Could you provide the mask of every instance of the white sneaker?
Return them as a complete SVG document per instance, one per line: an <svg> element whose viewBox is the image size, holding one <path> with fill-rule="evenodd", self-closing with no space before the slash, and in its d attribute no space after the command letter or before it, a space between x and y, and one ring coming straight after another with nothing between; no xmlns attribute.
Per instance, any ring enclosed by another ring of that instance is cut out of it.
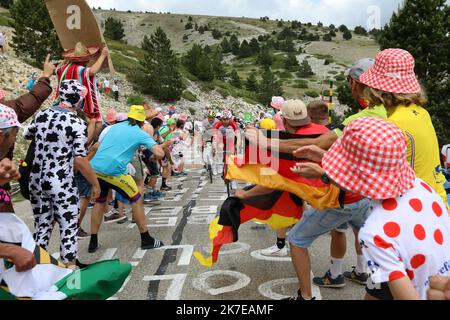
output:
<svg viewBox="0 0 450 320"><path fill-rule="evenodd" d="M271 247L263 250L261 250L261 254L264 256L280 257L284 257L288 255L288 253L287 246L281 249L279 249L277 245L275 245Z"/></svg>

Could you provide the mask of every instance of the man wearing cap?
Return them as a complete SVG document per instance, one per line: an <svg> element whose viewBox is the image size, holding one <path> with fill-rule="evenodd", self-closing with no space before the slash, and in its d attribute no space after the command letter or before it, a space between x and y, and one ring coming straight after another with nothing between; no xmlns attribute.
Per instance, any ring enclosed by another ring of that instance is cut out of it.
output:
<svg viewBox="0 0 450 320"><path fill-rule="evenodd" d="M36 147L30 175L29 189L31 203L35 220L35 232L34 236L36 243L47 250L55 221L59 224L61 245L60 250L61 261L72 266L77 262L78 254L78 241L77 237L79 214L79 195L75 181L74 172L74 166L79 170L92 186L92 196L97 197L99 193L99 185L94 173L86 157L87 128L85 122L77 116L77 111L86 95L86 88L76 80L65 80L60 85L60 96L59 103L37 113L35 117L24 133L25 139L34 140Z"/></svg>
<svg viewBox="0 0 450 320"><path fill-rule="evenodd" d="M142 106L131 106L128 116L128 121L117 124L111 128L105 136L96 155L91 162L93 168L99 181L101 189L100 195L97 199L93 211L91 219L91 237L89 247L89 252L94 254L98 249L98 232L103 219L103 214L106 210L108 193L112 188L131 203L133 215L141 235L141 246L142 250L154 249L163 246L162 242L151 237L148 231L147 223L141 198L142 196L137 185L132 176L127 173L127 167L138 149L143 146L150 150L157 158L162 158L164 153L160 146L146 133L142 129L146 117L144 107Z"/></svg>
<svg viewBox="0 0 450 320"><path fill-rule="evenodd" d="M284 140L282 144L277 140L268 140L259 134L259 136L255 130L250 130L245 133L251 143L256 143L257 140L260 146L260 147L269 146L274 150L278 150L284 153L295 153L296 150L301 147L311 145L316 145L326 150L342 135L342 130L352 121L360 117L371 116L383 119L387 119L387 114L385 108L381 105L368 108L367 101L362 97L364 87L359 80L360 76L373 65L374 61L373 59L366 58L358 61L348 70L348 80L351 87L353 97L360 105L363 110L356 114L348 118L336 129L318 138L312 139Z"/></svg>
<svg viewBox="0 0 450 320"><path fill-rule="evenodd" d="M407 143L403 131L396 126L381 119L365 117L353 121L344 131L342 138L335 143L328 152L314 146L301 148L298 152L301 156L315 162L322 161L322 167L312 163L299 163L291 170L307 178L322 178L339 187L371 200L370 205L370 216L360 231L359 239L370 270L373 284L381 285L381 288L367 288L366 299L382 299L413 300L426 299L432 277L437 275L450 276L450 220L445 203L432 187L416 176L407 159ZM310 299L312 294L308 290L305 278L300 278L299 298ZM383 296L372 296L375 291L384 291Z"/></svg>

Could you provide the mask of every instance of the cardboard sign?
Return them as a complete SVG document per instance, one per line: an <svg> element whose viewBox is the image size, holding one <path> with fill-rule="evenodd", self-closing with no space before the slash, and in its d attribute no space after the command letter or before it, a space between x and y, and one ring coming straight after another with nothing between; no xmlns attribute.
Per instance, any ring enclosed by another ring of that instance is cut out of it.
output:
<svg viewBox="0 0 450 320"><path fill-rule="evenodd" d="M102 32L90 7L85 0L45 0L47 8L59 38L62 48L67 51L75 48L76 43L81 42L88 47L93 46L103 48L106 44ZM110 55L108 58L108 64L110 72L114 74L114 68Z"/></svg>

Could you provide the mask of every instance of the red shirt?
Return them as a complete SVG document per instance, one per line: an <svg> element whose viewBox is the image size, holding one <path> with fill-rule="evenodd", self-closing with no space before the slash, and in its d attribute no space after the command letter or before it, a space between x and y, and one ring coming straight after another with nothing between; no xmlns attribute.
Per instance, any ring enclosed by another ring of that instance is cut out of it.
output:
<svg viewBox="0 0 450 320"><path fill-rule="evenodd" d="M300 128L296 131L297 136L298 135L315 135L328 133L330 130L325 126L312 123L312 124L307 125ZM346 192L345 195L344 200L344 204L352 204L357 202L361 200L363 198L359 196L348 192Z"/></svg>

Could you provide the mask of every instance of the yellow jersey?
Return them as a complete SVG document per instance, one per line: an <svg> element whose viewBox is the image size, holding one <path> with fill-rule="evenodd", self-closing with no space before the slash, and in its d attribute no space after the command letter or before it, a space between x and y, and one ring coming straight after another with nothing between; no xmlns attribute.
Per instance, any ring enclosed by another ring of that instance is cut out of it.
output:
<svg viewBox="0 0 450 320"><path fill-rule="evenodd" d="M392 110L387 110L388 117L388 121L399 127L406 134L408 147L407 151L408 159L417 176L432 186L447 205L447 195L444 186L446 180L444 176L440 171L441 166L440 157L440 151L437 136L429 113L423 107L412 104L408 107L402 105L398 106Z"/></svg>

